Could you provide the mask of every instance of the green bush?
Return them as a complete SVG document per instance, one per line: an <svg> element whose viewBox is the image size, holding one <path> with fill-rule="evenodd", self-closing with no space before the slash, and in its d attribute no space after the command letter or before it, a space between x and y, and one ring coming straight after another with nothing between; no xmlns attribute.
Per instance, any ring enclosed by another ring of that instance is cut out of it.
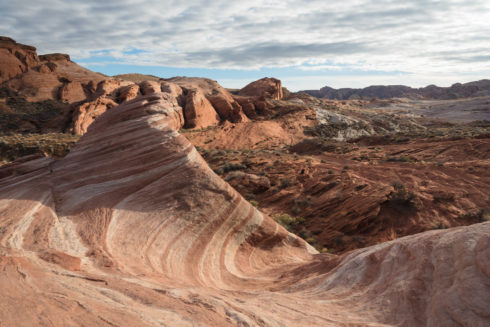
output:
<svg viewBox="0 0 490 327"><path fill-rule="evenodd" d="M392 185L394 187L395 191L390 197L388 200L389 203L396 206L403 206L415 208L416 207L416 203L415 201L417 197L416 196L412 191L408 191L405 187L401 182L393 182Z"/></svg>
<svg viewBox="0 0 490 327"><path fill-rule="evenodd" d="M275 221L281 225L289 231L290 231L296 226L304 223L305 219L301 217L293 217L287 214L274 214L272 217Z"/></svg>

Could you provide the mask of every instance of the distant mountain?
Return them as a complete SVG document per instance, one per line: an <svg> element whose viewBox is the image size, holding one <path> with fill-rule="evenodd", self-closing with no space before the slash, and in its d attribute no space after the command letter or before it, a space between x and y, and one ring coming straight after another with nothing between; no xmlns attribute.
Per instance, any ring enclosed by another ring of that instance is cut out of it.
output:
<svg viewBox="0 0 490 327"><path fill-rule="evenodd" d="M386 86L382 85L370 86L362 89L346 88L336 89L326 86L318 90L305 90L304 92L319 98L335 99L340 100L367 98L378 98L382 99L389 98L398 98L402 97L417 98L442 99L452 99L490 95L490 80L486 79L478 81L463 84L457 83L449 87L439 87L434 85L430 85L422 88L414 88L402 85L390 85Z"/></svg>

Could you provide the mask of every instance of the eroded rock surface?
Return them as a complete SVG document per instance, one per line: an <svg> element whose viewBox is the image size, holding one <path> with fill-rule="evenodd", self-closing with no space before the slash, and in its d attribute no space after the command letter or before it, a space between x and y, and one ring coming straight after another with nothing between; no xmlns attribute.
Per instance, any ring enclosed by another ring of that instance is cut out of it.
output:
<svg viewBox="0 0 490 327"><path fill-rule="evenodd" d="M283 97L283 92L281 82L280 80L274 78L270 78L266 77L251 83L246 86L239 91L238 95L243 96L253 96L269 98L277 100L281 100Z"/></svg>
<svg viewBox="0 0 490 327"><path fill-rule="evenodd" d="M333 326L345 325L370 326L454 326L461 325L484 326L490 324L490 222L423 233L337 256L329 254L319 254L304 241L290 233L254 208L226 183L212 172L191 144L176 131L184 126L182 107L170 93L154 93L125 103L106 112L90 126L75 148L64 159L37 158L17 162L0 168L0 291L8 296L0 297L0 320L7 326L57 325L138 326Z"/></svg>

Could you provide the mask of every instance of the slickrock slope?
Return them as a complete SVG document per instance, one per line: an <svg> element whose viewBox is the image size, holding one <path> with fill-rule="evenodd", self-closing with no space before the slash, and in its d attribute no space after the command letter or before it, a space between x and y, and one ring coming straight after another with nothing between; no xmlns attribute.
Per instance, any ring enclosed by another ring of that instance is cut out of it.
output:
<svg viewBox="0 0 490 327"><path fill-rule="evenodd" d="M419 234L339 256L317 253L306 242L291 234L255 209L227 184L213 173L186 138L175 131L184 125L182 108L170 93L156 93L135 99L108 111L95 121L69 155L57 161L46 157L16 162L0 168L0 322L7 326L333 326L345 325L366 326L453 326L460 325L483 326L490 324L490 223Z"/></svg>

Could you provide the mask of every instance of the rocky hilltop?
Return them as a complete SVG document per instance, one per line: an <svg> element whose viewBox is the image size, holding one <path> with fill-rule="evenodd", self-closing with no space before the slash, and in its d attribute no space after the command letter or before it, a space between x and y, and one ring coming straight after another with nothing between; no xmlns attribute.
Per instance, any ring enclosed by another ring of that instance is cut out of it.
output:
<svg viewBox="0 0 490 327"><path fill-rule="evenodd" d="M361 89L347 88L336 89L326 86L318 90L305 90L304 92L316 97L330 99L342 100L353 99L367 99L376 98L380 99L409 97L410 98L438 99L443 100L464 98L471 97L486 96L490 96L490 80L481 80L462 84L458 82L449 87L439 87L434 85L430 85L422 88L416 88L400 85L393 85L385 86L383 85L371 86Z"/></svg>

